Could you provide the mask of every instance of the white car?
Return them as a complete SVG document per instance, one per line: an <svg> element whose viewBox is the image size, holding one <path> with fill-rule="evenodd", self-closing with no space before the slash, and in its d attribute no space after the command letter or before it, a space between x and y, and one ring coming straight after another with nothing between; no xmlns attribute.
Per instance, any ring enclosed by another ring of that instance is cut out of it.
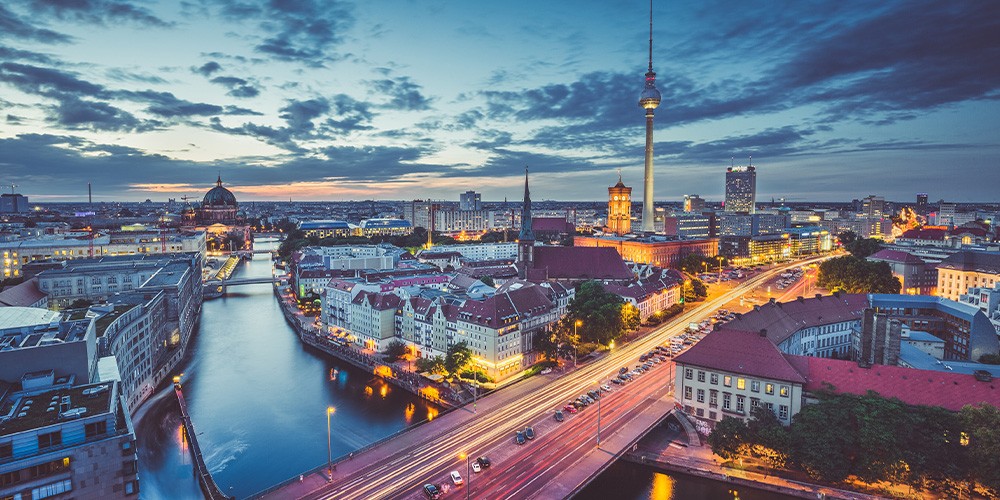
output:
<svg viewBox="0 0 1000 500"><path fill-rule="evenodd" d="M463 480L458 471L453 471L450 473L450 477L452 481L456 486L461 485L463 484Z"/></svg>
<svg viewBox="0 0 1000 500"><path fill-rule="evenodd" d="M480 465L478 461L475 461L471 463L471 468L474 473L478 473L482 470Z"/></svg>

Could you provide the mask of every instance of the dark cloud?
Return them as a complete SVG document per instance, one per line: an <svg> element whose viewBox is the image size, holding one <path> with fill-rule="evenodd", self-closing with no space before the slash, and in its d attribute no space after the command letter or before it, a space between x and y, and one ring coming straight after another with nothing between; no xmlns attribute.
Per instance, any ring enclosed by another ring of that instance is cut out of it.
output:
<svg viewBox="0 0 1000 500"><path fill-rule="evenodd" d="M78 93L97 96L107 93L102 86L81 80L71 73L48 68L9 62L0 63L0 81L6 82L25 92L49 96L55 93Z"/></svg>
<svg viewBox="0 0 1000 500"><path fill-rule="evenodd" d="M0 45L0 60L15 60L28 61L45 64L53 64L55 60L50 56L46 54L30 51L18 49L11 47Z"/></svg>
<svg viewBox="0 0 1000 500"><path fill-rule="evenodd" d="M161 85L169 82L160 76L150 74L146 74L130 71L120 68L112 68L105 72L107 77L113 80L121 82L136 82Z"/></svg>
<svg viewBox="0 0 1000 500"><path fill-rule="evenodd" d="M266 36L255 47L256 51L273 59L300 62L313 66L322 66L328 61L343 59L344 55L332 52L344 42L344 34L354 25L353 6L342 2L330 0L291 0L254 3L231 0L215 0L225 17L238 21L254 20L258 22Z"/></svg>
<svg viewBox="0 0 1000 500"><path fill-rule="evenodd" d="M390 108L407 111L419 111L429 109L431 100L421 93L421 86L414 83L407 77L401 77L394 79L382 79L369 82L376 92L389 99L383 106Z"/></svg>
<svg viewBox="0 0 1000 500"><path fill-rule="evenodd" d="M335 116L328 119L325 123L326 126L336 131L344 133L359 130L367 130L372 128L370 123L376 114L371 111L369 103L356 100L344 94L339 94L333 97L333 108Z"/></svg>
<svg viewBox="0 0 1000 500"><path fill-rule="evenodd" d="M261 92L255 86L246 80L241 78L229 76L221 76L210 79L211 82L230 88L227 94L234 97L245 98L256 97Z"/></svg>
<svg viewBox="0 0 1000 500"><path fill-rule="evenodd" d="M192 72L198 73L206 77L208 77L214 73L219 71L223 68L218 62L210 61L197 68L192 68Z"/></svg>
<svg viewBox="0 0 1000 500"><path fill-rule="evenodd" d="M15 39L22 40L35 41L45 43L64 43L73 40L67 35L43 28L37 28L24 20L13 12L8 9L2 4L0 4L0 38L10 37Z"/></svg>
<svg viewBox="0 0 1000 500"><path fill-rule="evenodd" d="M71 95L67 95L61 98L58 105L53 108L54 114L53 120L60 125L69 129L87 128L97 130L120 131L128 131L147 130L154 126L156 122L143 122L131 114L107 103L82 99Z"/></svg>
<svg viewBox="0 0 1000 500"><path fill-rule="evenodd" d="M21 117L11 114L7 114L6 117L6 122L12 124L19 124L23 122L23 120Z"/></svg>
<svg viewBox="0 0 1000 500"><path fill-rule="evenodd" d="M175 24L163 20L153 14L147 9L125 1L117 0L32 0L29 5L34 12L53 15L60 19L78 21L104 25L119 22L130 22L145 26L162 27L169 27Z"/></svg>

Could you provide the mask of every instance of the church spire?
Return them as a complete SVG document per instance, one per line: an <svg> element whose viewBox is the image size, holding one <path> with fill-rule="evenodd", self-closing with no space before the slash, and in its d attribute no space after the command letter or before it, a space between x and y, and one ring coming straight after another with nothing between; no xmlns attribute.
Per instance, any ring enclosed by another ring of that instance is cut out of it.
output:
<svg viewBox="0 0 1000 500"><path fill-rule="evenodd" d="M222 187L221 174L221 172L219 172L217 180L217 185L218 187Z"/></svg>
<svg viewBox="0 0 1000 500"><path fill-rule="evenodd" d="M525 170L525 182L523 204L521 219L521 228L519 236L519 239L523 241L534 241L535 237L533 231L532 224L531 201L528 180L528 168L526 165Z"/></svg>

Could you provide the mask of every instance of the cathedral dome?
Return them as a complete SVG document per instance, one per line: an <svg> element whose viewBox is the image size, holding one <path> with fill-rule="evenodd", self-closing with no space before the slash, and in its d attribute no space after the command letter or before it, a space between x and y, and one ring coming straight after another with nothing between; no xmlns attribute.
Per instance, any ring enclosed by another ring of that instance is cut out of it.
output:
<svg viewBox="0 0 1000 500"><path fill-rule="evenodd" d="M221 207L225 206L236 207L237 203L236 199L232 192L222 186L221 176L220 176L215 187L208 191L203 200L202 207L210 207L212 206Z"/></svg>

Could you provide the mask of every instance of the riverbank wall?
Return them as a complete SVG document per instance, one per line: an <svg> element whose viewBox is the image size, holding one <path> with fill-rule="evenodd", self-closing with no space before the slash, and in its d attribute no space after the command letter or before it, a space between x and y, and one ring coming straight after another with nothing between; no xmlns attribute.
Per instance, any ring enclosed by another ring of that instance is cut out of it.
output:
<svg viewBox="0 0 1000 500"><path fill-rule="evenodd" d="M206 464L197 439L197 435L192 422L187 412L186 403L179 383L175 379L174 388L188 445L193 461L193 470L204 495L207 500L233 500L234 497L225 494L214 480Z"/></svg>

